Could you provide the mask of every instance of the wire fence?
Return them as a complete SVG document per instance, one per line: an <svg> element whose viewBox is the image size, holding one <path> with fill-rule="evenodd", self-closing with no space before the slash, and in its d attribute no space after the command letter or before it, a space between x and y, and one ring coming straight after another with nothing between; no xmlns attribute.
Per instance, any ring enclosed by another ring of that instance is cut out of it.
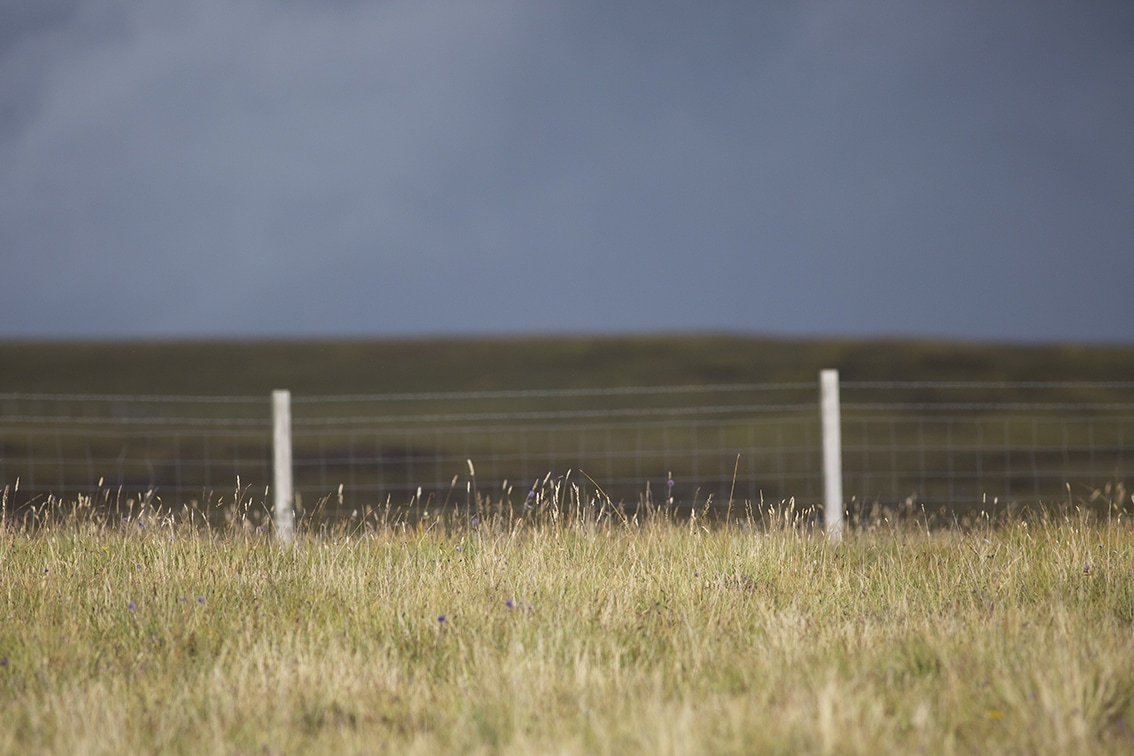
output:
<svg viewBox="0 0 1134 756"><path fill-rule="evenodd" d="M384 504L461 505L477 494L519 503L544 476L562 477L586 492L630 504L646 499L685 508L793 499L804 504L819 503L823 492L818 385L793 383L292 397L292 443L297 508L341 513ZM844 382L841 387L844 491L850 511L876 505L960 509L1089 498L1095 491L1127 485L1134 459L1134 383ZM159 500L166 505L224 503L245 498L267 503L272 475L272 430L269 396L155 396L0 394L0 474L7 506L14 509L47 499Z"/></svg>

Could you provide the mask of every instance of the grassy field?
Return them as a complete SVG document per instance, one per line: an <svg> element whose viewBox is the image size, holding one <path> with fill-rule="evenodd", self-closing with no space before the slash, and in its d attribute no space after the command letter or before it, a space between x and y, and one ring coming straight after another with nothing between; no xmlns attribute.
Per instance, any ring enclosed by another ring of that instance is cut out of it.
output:
<svg viewBox="0 0 1134 756"><path fill-rule="evenodd" d="M811 515L788 507L734 511L732 521L713 525L652 510L632 519L550 482L526 503L480 502L475 511L428 516L411 526L384 512L284 547L238 516L225 531L199 529L190 515L146 511L110 521L83 500L65 517L5 522L0 533L0 753L669 753L1112 753L1134 751L1134 537L1123 492L1102 519L1073 509L998 523L982 520L966 531L929 530L917 521L865 523L838 546L808 527Z"/></svg>

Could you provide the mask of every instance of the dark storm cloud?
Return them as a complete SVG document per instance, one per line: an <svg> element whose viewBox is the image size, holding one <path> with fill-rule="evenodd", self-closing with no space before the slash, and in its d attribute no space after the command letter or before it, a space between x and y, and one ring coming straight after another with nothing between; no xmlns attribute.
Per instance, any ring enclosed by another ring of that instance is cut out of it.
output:
<svg viewBox="0 0 1134 756"><path fill-rule="evenodd" d="M319 3L209 0L192 4L124 1L9 5L0 30L0 240L6 273L0 281L0 335L155 335L722 328L791 333L904 333L1001 338L1134 340L1134 307L1125 289L1134 271L1134 44L1134 15L1124 3L1000 3L533 3L520 0Z"/></svg>

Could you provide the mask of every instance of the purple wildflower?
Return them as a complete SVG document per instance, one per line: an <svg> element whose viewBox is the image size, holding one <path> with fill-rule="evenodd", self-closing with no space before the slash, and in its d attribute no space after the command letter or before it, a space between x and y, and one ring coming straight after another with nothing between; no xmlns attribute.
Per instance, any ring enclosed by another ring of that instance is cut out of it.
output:
<svg viewBox="0 0 1134 756"><path fill-rule="evenodd" d="M0 667L5 667L8 665L8 661L7 657L2 657L4 658L0 658Z"/></svg>
<svg viewBox="0 0 1134 756"><path fill-rule="evenodd" d="M131 599L127 604L127 609L130 611L134 611L136 608L135 601L134 603Z"/></svg>
<svg viewBox="0 0 1134 756"><path fill-rule="evenodd" d="M514 607L514 603L511 599L507 599L505 602L505 606L510 609Z"/></svg>
<svg viewBox="0 0 1134 756"><path fill-rule="evenodd" d="M442 614L438 615L437 620L440 623L444 623L446 620L446 615Z"/></svg>
<svg viewBox="0 0 1134 756"><path fill-rule="evenodd" d="M202 594L197 597L197 602L202 605L205 601L205 598Z"/></svg>

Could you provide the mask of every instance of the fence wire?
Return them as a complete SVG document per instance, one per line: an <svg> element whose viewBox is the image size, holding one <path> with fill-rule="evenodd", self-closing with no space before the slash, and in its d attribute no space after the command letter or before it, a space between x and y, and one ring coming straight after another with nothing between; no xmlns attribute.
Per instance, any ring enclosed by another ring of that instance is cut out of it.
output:
<svg viewBox="0 0 1134 756"><path fill-rule="evenodd" d="M797 500L817 504L822 495L821 438L817 383L699 385L293 397L293 457L298 508L348 512L386 503L462 504L477 494L522 503L530 488L550 474L584 490L633 505L644 498L686 507ZM999 504L1072 501L1129 482L1134 434L1134 383L844 382L841 387L844 490L850 510L877 505L943 507L964 510ZM46 498L156 499L167 505L231 502L243 496L267 504L272 476L269 396L200 396L0 394L0 476L7 506L17 508Z"/></svg>

